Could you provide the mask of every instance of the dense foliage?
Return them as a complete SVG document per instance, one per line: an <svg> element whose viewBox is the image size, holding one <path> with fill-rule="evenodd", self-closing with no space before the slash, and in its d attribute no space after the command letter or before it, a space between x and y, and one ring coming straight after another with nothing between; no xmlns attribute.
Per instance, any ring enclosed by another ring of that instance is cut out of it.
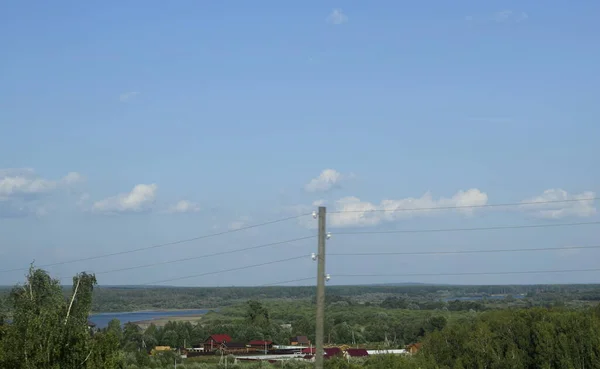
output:
<svg viewBox="0 0 600 369"><path fill-rule="evenodd" d="M287 345L291 336L305 335L314 340L314 288L148 288L96 288L95 276L84 273L75 276L70 290L61 286L44 271L32 268L24 285L5 290L0 297L0 368L122 368L126 369L169 368L176 364L180 368L270 368L281 367L265 363L233 364L233 357L208 356L184 360L174 351L154 352L155 346L186 347L200 343L212 333L229 334L235 341L246 342L257 339L264 339ZM553 369L558 368L600 368L600 308L594 305L600 289L595 285L547 286L466 287L411 285L404 286L331 287L327 290L325 331L327 343L331 345L345 344L371 348L401 348L410 343L421 342L422 350L414 356L373 356L363 359L334 358L326 361L326 369L375 368L420 368L424 369L497 368ZM206 307L221 307L205 315L198 324L180 321L158 326L151 324L145 329L134 323L122 324L115 319L105 328L93 333L88 327L87 318L92 310L129 310L145 308ZM286 368L311 368L314 364L302 362L286 362Z"/></svg>
<svg viewBox="0 0 600 369"><path fill-rule="evenodd" d="M118 342L109 334L92 335L88 327L87 321L92 301L92 292L97 280L93 275L82 273L74 277L71 295L66 299L58 280L52 279L45 271L31 268L24 285L13 287L9 297L9 302L12 308L12 324L2 324L0 331L0 367L19 369L40 368L57 369L80 368L116 368L119 361L120 352Z"/></svg>
<svg viewBox="0 0 600 369"><path fill-rule="evenodd" d="M600 368L600 308L581 311L570 311L562 309L545 309L539 308L523 310L511 310L488 312L466 324L452 325L440 331L431 333L424 342L423 355L443 368L529 368L533 369L586 368Z"/></svg>

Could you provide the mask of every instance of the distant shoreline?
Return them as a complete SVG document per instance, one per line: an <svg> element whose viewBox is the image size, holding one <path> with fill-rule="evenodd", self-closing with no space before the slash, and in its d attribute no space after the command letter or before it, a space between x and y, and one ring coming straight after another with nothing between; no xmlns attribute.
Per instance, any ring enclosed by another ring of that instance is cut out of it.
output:
<svg viewBox="0 0 600 369"><path fill-rule="evenodd" d="M117 311L91 312L90 315L96 315L119 314L132 314L138 313L159 312L159 313L178 312L193 311L204 310L207 312L214 311L219 308L188 308L186 309L146 309L142 310L124 311Z"/></svg>

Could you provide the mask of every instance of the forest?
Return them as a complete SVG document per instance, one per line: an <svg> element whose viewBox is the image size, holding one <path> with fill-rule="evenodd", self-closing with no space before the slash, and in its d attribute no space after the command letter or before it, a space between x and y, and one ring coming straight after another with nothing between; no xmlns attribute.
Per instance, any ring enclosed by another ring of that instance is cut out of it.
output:
<svg viewBox="0 0 600 369"><path fill-rule="evenodd" d="M0 316L0 368L125 368L130 369L153 368L212 368L224 367L224 360L229 360L228 367L270 367L269 363L246 363L232 366L232 358L206 357L184 359L170 351L150 355L155 345L182 347L200 343L212 333L229 334L235 341L246 342L256 339L268 339L280 344L288 344L291 336L305 335L314 340L314 287L220 288L172 288L98 287L94 275L82 273L75 276L71 287L62 286L44 270L32 268L23 284L2 291ZM597 304L598 285L542 286L466 286L390 285L386 286L333 286L327 288L325 331L327 346L346 345L373 349L386 348L402 348L411 343L421 342L421 351L411 356L375 356L350 361L340 358L325 360L328 368L600 368L600 309ZM206 314L199 323L170 322L161 327L150 324L145 330L133 323L122 324L114 319L106 328L91 333L86 320L93 311L122 310L160 307L166 308L185 307L195 308L218 307L216 311ZM289 362L287 368L309 368L311 363Z"/></svg>

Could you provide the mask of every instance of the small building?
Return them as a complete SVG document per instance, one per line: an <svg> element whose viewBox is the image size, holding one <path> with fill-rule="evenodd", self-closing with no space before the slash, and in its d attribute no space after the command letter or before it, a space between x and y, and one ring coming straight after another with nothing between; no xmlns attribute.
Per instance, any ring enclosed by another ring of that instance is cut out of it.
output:
<svg viewBox="0 0 600 369"><path fill-rule="evenodd" d="M221 344L220 349L223 353L228 354L234 354L247 353L249 352L249 348L246 344L238 342L225 342Z"/></svg>
<svg viewBox="0 0 600 369"><path fill-rule="evenodd" d="M369 354L366 349L354 348L350 348L345 351L345 354L346 358L356 358L367 357Z"/></svg>
<svg viewBox="0 0 600 369"><path fill-rule="evenodd" d="M326 359L337 356L342 356L342 350L338 347L333 347L329 348L324 348L324 356Z"/></svg>
<svg viewBox="0 0 600 369"><path fill-rule="evenodd" d="M272 350L273 348L274 343L272 341L262 340L252 340L254 341L250 341L248 345L252 351L263 351Z"/></svg>
<svg viewBox="0 0 600 369"><path fill-rule="evenodd" d="M307 346L310 345L310 340L308 340L307 336L295 336L290 339L290 343L292 346L301 345Z"/></svg>
<svg viewBox="0 0 600 369"><path fill-rule="evenodd" d="M416 354L421 348L421 343L415 343L407 346L406 350L407 350L409 354Z"/></svg>
<svg viewBox="0 0 600 369"><path fill-rule="evenodd" d="M330 358L336 356L341 356L342 354L342 350L338 347L332 347L328 348L324 348L324 357L326 358ZM311 347L309 348L304 348L301 353L305 355L315 355L316 351L316 347Z"/></svg>
<svg viewBox="0 0 600 369"><path fill-rule="evenodd" d="M218 350L216 349L220 349L222 344L231 342L232 340L230 336L226 334L215 334L210 336L205 340L203 344L204 352L212 352Z"/></svg>
<svg viewBox="0 0 600 369"><path fill-rule="evenodd" d="M196 344L191 346L193 347L187 351L199 352L203 352L204 350L204 348L202 344Z"/></svg>

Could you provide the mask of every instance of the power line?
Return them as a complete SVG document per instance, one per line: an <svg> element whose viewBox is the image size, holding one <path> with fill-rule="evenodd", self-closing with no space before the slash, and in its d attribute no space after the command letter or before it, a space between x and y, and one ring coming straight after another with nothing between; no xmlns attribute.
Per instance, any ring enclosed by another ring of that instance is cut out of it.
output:
<svg viewBox="0 0 600 369"><path fill-rule="evenodd" d="M592 198L557 200L538 201L514 203L494 204L470 205L445 206L433 207L408 208L396 209L377 209L355 210L349 210L327 211L331 214L348 213L358 213L381 212L390 212L413 211L443 210L462 209L484 208L503 207L537 205L560 203L580 202L585 201L596 201L600 199L600 197L592 197Z"/></svg>
<svg viewBox="0 0 600 369"><path fill-rule="evenodd" d="M232 254L244 251L254 250L267 247L299 241L314 238L317 236L308 236L299 238L282 241L275 242L249 247L219 252L203 255L192 257L183 258L174 260L159 262L131 267L127 267L105 271L94 273L97 275L112 273L131 270L149 267L181 262L200 259L217 256Z"/></svg>
<svg viewBox="0 0 600 369"><path fill-rule="evenodd" d="M186 276L173 278L141 284L144 285L154 285L169 282L200 277L205 276L223 273L236 271L248 269L262 266L269 265L286 262L303 258L308 258L308 255L302 255L298 256L288 258L256 264L233 268L210 272L193 275Z"/></svg>
<svg viewBox="0 0 600 369"><path fill-rule="evenodd" d="M578 269L556 270L519 271L488 272L467 272L445 273L417 273L395 274L346 274L332 275L334 278L337 277L347 278L352 277L362 277L366 278L371 277L403 277L426 276L456 276L479 275L499 275L522 274L539 274L562 273L587 272L596 272L600 271L600 268L594 268L590 269Z"/></svg>
<svg viewBox="0 0 600 369"><path fill-rule="evenodd" d="M423 233L446 232L471 231L501 230L510 229L540 228L563 227L570 226L599 225L600 221L596 221L594 222L564 223L545 224L525 225L501 226L466 228L457 228L435 229L407 230L398 230L376 231L359 231L337 232L333 233L336 235L369 234L405 233Z"/></svg>
<svg viewBox="0 0 600 369"><path fill-rule="evenodd" d="M310 277L306 278L297 279L282 281L273 283L265 284L264 284L259 287L264 287L273 286L291 283L305 281L310 280L314 280L314 277Z"/></svg>
<svg viewBox="0 0 600 369"><path fill-rule="evenodd" d="M445 251L434 251L412 252L372 252L350 253L328 253L328 256L379 256L402 255L430 255L453 254L489 253L518 252L552 251L586 249L596 249L600 248L600 245L596 246L584 246L562 247L527 248L515 249L501 249L479 250L467 250Z"/></svg>
<svg viewBox="0 0 600 369"><path fill-rule="evenodd" d="M252 225L220 232L208 234L196 237L169 242L140 248L99 255L95 256L69 260L65 261L46 264L37 266L39 268L44 268L73 263L93 260L143 251L160 248L210 238L264 226L282 222L306 216L311 214L300 214L302 215L292 216L275 220ZM0 273L4 273L11 272L28 270L30 268L16 268L10 269L0 270Z"/></svg>

